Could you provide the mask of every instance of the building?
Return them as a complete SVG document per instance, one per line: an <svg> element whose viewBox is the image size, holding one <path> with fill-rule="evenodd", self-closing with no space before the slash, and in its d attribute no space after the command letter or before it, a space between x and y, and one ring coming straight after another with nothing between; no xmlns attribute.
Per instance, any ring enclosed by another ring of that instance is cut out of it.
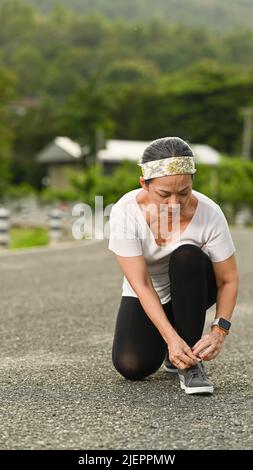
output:
<svg viewBox="0 0 253 470"><path fill-rule="evenodd" d="M69 177L68 175L70 170L76 172L83 171L83 166L81 162L81 158L83 153L81 146L67 137L61 137L57 137L44 149L36 155L36 161L39 163L44 165L45 169L45 175L43 179L43 184L52 188L64 188L69 186Z"/></svg>

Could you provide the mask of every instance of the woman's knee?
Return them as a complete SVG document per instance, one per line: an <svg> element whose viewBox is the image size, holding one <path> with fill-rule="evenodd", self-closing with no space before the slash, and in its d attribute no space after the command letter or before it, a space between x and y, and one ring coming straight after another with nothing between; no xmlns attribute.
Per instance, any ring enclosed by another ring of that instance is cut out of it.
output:
<svg viewBox="0 0 253 470"><path fill-rule="evenodd" d="M145 363L145 364L141 361L136 358L129 356L129 354L125 355L123 354L116 357L116 356L112 354L112 361L115 368L123 377L129 380L141 380L143 379L155 371L156 370L151 369L149 365Z"/></svg>
<svg viewBox="0 0 253 470"><path fill-rule="evenodd" d="M178 270L182 273L182 272L186 274L187 272L193 274L197 270L204 269L205 263L205 256L207 256L198 246L191 244L185 244L180 246L175 250L171 254L169 264L169 273L171 274Z"/></svg>
<svg viewBox="0 0 253 470"><path fill-rule="evenodd" d="M141 380L148 374L144 374L142 370L137 367L126 364L124 362L118 361L113 361L113 364L116 370L125 378L129 380Z"/></svg>

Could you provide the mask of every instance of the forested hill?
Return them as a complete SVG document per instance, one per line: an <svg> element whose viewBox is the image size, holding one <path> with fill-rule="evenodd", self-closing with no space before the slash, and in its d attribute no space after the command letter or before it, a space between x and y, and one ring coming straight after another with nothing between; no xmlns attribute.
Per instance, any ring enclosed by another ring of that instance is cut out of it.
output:
<svg viewBox="0 0 253 470"><path fill-rule="evenodd" d="M0 5L14 1L25 3L34 6L42 12L49 12L56 4L66 6L76 11L86 14L97 11L109 18L113 19L119 17L129 21L147 21L155 17L163 18L168 24L175 23L179 23L194 27L203 27L209 30L222 32L227 31L234 31L240 29L246 29L253 30L253 0L0 0Z"/></svg>

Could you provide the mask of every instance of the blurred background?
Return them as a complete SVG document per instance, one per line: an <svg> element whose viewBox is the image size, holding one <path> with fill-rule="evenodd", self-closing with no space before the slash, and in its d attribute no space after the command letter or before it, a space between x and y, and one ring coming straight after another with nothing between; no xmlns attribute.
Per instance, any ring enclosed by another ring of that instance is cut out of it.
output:
<svg viewBox="0 0 253 470"><path fill-rule="evenodd" d="M42 245L61 240L73 240L71 229L73 223L72 208L77 203L86 203L94 208L96 195L104 195L104 206L114 203L126 192L139 186L140 168L135 164L151 140L166 136L178 136L189 142L195 153L198 167L193 188L204 193L220 204L230 224L253 226L253 174L252 151L253 84L253 0L95 0L0 0L0 244L3 249Z"/></svg>

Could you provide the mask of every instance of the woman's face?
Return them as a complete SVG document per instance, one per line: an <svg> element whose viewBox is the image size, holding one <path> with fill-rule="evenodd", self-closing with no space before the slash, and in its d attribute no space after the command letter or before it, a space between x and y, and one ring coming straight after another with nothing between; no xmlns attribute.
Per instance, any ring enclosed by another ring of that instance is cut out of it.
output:
<svg viewBox="0 0 253 470"><path fill-rule="evenodd" d="M180 207L180 212L184 211L188 205L192 195L192 178L190 174L181 174L179 175L171 175L160 177L155 178L148 184L146 184L144 178L140 176L140 183L143 188L148 192L149 202L158 206L162 204L167 206L168 210L168 214L172 213L172 207L176 208Z"/></svg>

